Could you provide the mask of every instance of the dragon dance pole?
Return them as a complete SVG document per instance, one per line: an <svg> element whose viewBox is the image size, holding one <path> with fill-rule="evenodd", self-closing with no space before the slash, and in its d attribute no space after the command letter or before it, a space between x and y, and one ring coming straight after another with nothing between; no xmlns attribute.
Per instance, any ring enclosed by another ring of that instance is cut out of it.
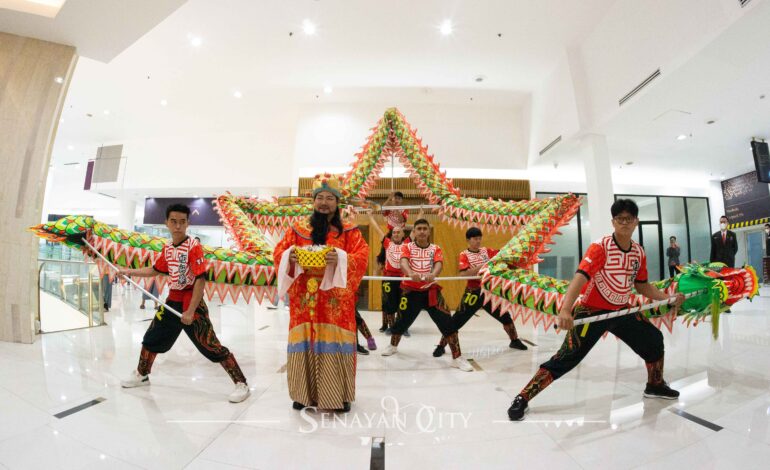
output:
<svg viewBox="0 0 770 470"><path fill-rule="evenodd" d="M123 278L136 287L145 294L161 305L167 310L181 318L182 314L177 311L166 304L161 300L157 297L149 292L134 281L130 277L123 275L119 275ZM104 256L100 253L84 238L82 238L83 243L85 243L91 250L94 253L106 263L110 267L117 272L120 270Z"/></svg>
<svg viewBox="0 0 770 470"><path fill-rule="evenodd" d="M676 297L670 297L667 299L658 301L638 306L616 311L609 312L575 320L573 324L574 326L585 325L595 322L632 314L651 309L664 305L672 304L676 301ZM686 299L709 292L707 289L700 289L683 295L685 299Z"/></svg>

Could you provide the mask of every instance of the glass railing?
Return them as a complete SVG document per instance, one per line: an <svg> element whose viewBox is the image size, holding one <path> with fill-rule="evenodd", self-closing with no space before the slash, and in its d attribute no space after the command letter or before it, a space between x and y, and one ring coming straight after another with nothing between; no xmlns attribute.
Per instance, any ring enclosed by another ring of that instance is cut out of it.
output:
<svg viewBox="0 0 770 470"><path fill-rule="evenodd" d="M100 326L104 324L103 294L102 280L95 264L83 261L43 258L39 258L39 289L40 295L47 294L67 304L86 318L81 318L69 316L55 310L42 312L43 315L60 315L55 318L47 317L41 318L40 301L37 315L38 325L43 326L42 330L46 332L86 327Z"/></svg>

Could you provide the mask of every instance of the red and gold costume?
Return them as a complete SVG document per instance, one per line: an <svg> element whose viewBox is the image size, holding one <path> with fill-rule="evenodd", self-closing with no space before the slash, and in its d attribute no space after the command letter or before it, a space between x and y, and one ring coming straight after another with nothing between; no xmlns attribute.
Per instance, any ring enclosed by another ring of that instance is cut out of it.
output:
<svg viewBox="0 0 770 470"><path fill-rule="evenodd" d="M355 304L358 287L367 269L368 257L368 246L356 226L345 224L341 235L332 226L327 236L326 245L341 249L347 253L347 286L324 291L319 289L326 268L308 268L297 278L288 289L290 301L290 317L287 367L289 391L292 400L307 406L316 406L323 409L342 409L345 402L352 402L355 398L356 334ZM274 259L278 270L284 251L294 246L298 247L312 245L310 221L306 219L293 225L274 249Z"/></svg>

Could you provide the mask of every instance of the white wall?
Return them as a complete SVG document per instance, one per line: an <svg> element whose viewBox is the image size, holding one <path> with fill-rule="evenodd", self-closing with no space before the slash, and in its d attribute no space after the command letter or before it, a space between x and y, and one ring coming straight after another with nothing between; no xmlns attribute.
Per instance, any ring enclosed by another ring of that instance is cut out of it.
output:
<svg viewBox="0 0 770 470"><path fill-rule="evenodd" d="M466 168L471 161L474 167L484 169L521 169L526 167L526 152L521 109L511 106L500 107L464 105L404 104L398 107L443 168ZM348 168L386 109L392 104L338 104L310 105L303 108L297 126L294 157L294 174L299 175L303 168Z"/></svg>

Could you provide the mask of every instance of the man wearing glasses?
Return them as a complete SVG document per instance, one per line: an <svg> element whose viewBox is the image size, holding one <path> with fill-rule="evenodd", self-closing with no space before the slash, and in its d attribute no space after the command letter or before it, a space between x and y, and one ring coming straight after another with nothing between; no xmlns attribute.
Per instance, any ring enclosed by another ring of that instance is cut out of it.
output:
<svg viewBox="0 0 770 470"><path fill-rule="evenodd" d="M631 199L618 199L611 207L613 233L591 244L569 286L557 320L558 327L568 333L561 347L550 360L542 364L532 379L517 396L508 410L509 419L520 421L528 409L528 402L551 383L578 365L596 343L606 332L610 332L627 344L645 361L648 375L644 396L649 398L678 399L679 392L671 389L663 379L664 346L662 333L643 316L635 315L622 316L581 326L573 327L573 308L578 317L590 316L599 311L616 311L627 307L633 286L637 293L653 300L668 300L668 295L648 283L646 257L643 248L631 238L638 223L638 206ZM675 305L681 305L685 297L678 293Z"/></svg>

